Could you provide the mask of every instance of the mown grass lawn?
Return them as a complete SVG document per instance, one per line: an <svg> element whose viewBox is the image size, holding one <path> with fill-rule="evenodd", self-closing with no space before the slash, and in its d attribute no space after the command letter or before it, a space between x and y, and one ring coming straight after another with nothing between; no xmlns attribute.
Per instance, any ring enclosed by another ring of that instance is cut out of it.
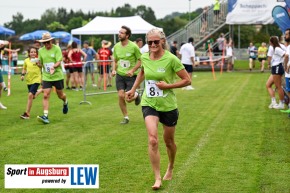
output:
<svg viewBox="0 0 290 193"><path fill-rule="evenodd" d="M0 192L89 192L133 192L152 192L151 187L154 180L147 153L147 135L142 116L140 107L133 104L128 105L130 120L129 125L120 125L121 113L118 106L116 93L100 95L86 96L93 105L79 104L83 99L83 93L70 90L66 91L69 102L69 112L66 116L62 114L62 103L53 92L51 99L49 115L50 124L44 125L36 120L36 116L42 114L41 95L34 100L30 120L20 120L19 115L25 111L27 96L25 81L21 83L19 75L13 75L12 80L11 96L7 97L4 91L1 100L9 109L0 111ZM158 192L184 193L203 192L230 192L264 192L290 192L290 120L287 115L268 108L270 100L265 88L265 84L270 72L260 73L257 66L256 71L249 73L247 69L247 61L235 63L236 72L228 73L216 72L216 81L210 72L196 72L192 82L195 91L187 91L176 89L180 114L176 132L177 154L173 180L164 182L162 188ZM100 188L96 190L66 189L4 189L4 164L100 164ZM165 173L167 165L166 149L162 140L162 126L159 131L161 158L161 172ZM95 92L92 88L88 92Z"/></svg>

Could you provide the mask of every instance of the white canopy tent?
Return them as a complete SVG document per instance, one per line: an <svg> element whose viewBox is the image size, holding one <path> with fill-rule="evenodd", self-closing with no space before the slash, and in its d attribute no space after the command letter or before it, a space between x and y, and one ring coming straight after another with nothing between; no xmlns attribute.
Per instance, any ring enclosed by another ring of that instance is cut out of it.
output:
<svg viewBox="0 0 290 193"><path fill-rule="evenodd" d="M153 28L157 28L146 21L139 16L121 17L106 17L98 16L84 26L79 28L73 29L71 30L71 34L74 35L100 35L113 34L114 36L114 43L116 43L115 36L115 34L118 34L121 27L122 26L124 25L130 28L132 32L132 34L144 34L146 33ZM158 28L161 29L162 31L162 28Z"/></svg>

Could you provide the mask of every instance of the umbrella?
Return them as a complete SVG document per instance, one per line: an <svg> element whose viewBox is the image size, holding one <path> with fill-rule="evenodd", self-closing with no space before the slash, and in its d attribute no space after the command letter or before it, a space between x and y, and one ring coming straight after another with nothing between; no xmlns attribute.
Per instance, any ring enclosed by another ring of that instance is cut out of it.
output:
<svg viewBox="0 0 290 193"><path fill-rule="evenodd" d="M69 37L72 35L70 33L63 31L57 31L52 33L51 32L51 36L55 38L62 38Z"/></svg>
<svg viewBox="0 0 290 193"><path fill-rule="evenodd" d="M0 34L9 35L15 35L15 31L10 29L3 26L0 26Z"/></svg>
<svg viewBox="0 0 290 193"><path fill-rule="evenodd" d="M71 40L71 36L67 36L69 37L66 37L62 39L61 40L62 43L67 43L71 41L75 41L77 44L81 44L81 40L77 38L73 37Z"/></svg>
<svg viewBox="0 0 290 193"><path fill-rule="evenodd" d="M42 34L44 33L48 33L46 32L50 33L49 31L45 30L36 30L36 31L22 35L19 39L22 40L37 40L42 38Z"/></svg>

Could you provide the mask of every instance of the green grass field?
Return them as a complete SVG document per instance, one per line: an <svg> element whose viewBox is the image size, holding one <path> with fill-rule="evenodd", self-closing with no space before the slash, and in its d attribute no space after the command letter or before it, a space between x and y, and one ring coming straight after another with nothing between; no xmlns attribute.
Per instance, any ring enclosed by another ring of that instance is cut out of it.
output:
<svg viewBox="0 0 290 193"><path fill-rule="evenodd" d="M5 91L0 101L9 109L0 111L0 164L0 192L32 193L45 192L53 192L64 193L77 192L131 193L153 192L150 187L155 183L147 152L147 135L143 120L140 106L136 107L133 103L128 105L130 120L129 125L119 125L122 118L116 93L100 95L86 96L93 105L79 104L83 99L83 93L70 90L66 92L69 102L69 112L66 116L62 114L62 103L52 92L49 115L50 124L44 125L36 120L36 116L42 114L42 94L34 100L30 121L18 118L25 110L27 98L26 83L20 81L20 75L13 75L12 80L11 96L7 97ZM235 193L239 192L250 193L290 193L290 120L287 114L282 114L278 110L268 109L270 100L265 88L265 84L270 72L260 73L257 66L255 72L249 72L241 69L247 69L247 62L239 62L235 64L236 71L231 73L225 73L216 72L216 80L214 80L211 72L196 72L192 82L195 91L187 91L176 89L180 115L176 132L177 154L173 180L163 182L162 188L156 192L185 193L201 192L206 193ZM4 189L4 164L100 164L100 188L95 190L83 189ZM162 126L159 130L162 175L166 170L168 161L165 146L162 140Z"/></svg>

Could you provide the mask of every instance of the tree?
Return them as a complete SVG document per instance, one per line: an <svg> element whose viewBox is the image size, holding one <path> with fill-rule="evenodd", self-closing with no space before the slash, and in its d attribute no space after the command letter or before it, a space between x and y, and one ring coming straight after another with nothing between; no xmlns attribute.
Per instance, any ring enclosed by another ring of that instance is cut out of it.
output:
<svg viewBox="0 0 290 193"><path fill-rule="evenodd" d="M67 30L70 31L75 28L78 28L83 26L83 21L82 17L75 17L71 18L68 22L67 26Z"/></svg>
<svg viewBox="0 0 290 193"><path fill-rule="evenodd" d="M137 6L137 7L134 12L135 12L135 15L139 15L140 16L145 20L150 23L152 23L156 21L156 19L154 11L149 7L147 8L146 6L142 5L141 6Z"/></svg>
<svg viewBox="0 0 290 193"><path fill-rule="evenodd" d="M56 8L50 8L52 9L48 9L41 15L41 19L40 19L42 23L43 24L39 27L42 28L44 28L42 29L46 28L46 26L55 21L59 21L58 16L57 18L57 13L55 9Z"/></svg>
<svg viewBox="0 0 290 193"><path fill-rule="evenodd" d="M14 30L15 30L16 33L22 33L23 31L23 26L24 28L23 21L24 17L23 16L21 13L17 12L15 16L14 14L12 17L12 22L8 23L9 24L5 26L8 27Z"/></svg>
<svg viewBox="0 0 290 193"><path fill-rule="evenodd" d="M129 5L131 4L126 4L122 7L120 7L116 8L116 9L113 16L122 17L129 16L133 16L134 14L134 9Z"/></svg>
<svg viewBox="0 0 290 193"><path fill-rule="evenodd" d="M50 23L52 24L47 25L48 32L49 31L65 31L66 27L62 24L59 22L53 21L55 22Z"/></svg>

